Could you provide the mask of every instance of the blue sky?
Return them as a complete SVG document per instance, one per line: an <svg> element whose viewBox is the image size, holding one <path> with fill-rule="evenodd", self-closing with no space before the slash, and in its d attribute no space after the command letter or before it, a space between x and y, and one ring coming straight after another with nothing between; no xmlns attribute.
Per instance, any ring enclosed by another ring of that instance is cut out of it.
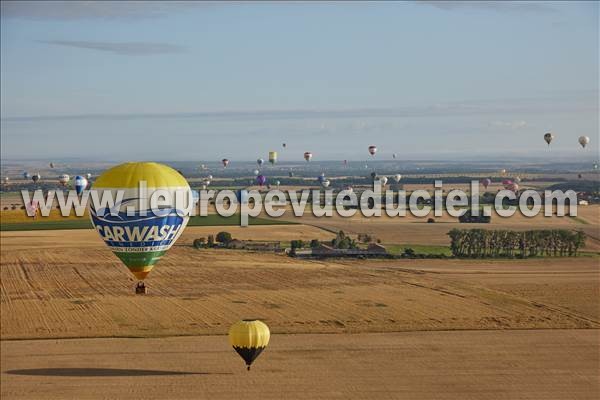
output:
<svg viewBox="0 0 600 400"><path fill-rule="evenodd" d="M549 129L557 134L552 153L567 158L597 158L599 45L598 2L427 2L373 3L218 3L2 2L1 39L1 154L3 159L84 157L102 160L146 159L183 160L229 158L251 160L287 141L290 159L308 149L321 159L364 159L369 143L380 146L382 157L394 153L405 159L506 156L543 156L548 153L541 136ZM583 154L577 144L579 134L592 137L592 146Z"/></svg>

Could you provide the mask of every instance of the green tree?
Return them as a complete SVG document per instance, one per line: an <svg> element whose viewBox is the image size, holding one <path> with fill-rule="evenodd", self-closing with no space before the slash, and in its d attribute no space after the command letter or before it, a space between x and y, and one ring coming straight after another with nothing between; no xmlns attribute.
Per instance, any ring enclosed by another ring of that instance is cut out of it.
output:
<svg viewBox="0 0 600 400"><path fill-rule="evenodd" d="M220 242L221 243L227 244L233 240L232 235L228 232L223 231L216 234L216 241Z"/></svg>

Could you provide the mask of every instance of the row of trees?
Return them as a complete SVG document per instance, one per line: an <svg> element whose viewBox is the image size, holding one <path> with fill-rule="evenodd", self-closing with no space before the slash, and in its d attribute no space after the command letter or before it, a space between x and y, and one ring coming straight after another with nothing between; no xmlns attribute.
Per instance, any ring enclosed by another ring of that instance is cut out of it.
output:
<svg viewBox="0 0 600 400"><path fill-rule="evenodd" d="M481 258L492 257L517 257L522 258L540 256L574 256L585 243L585 233L563 229L557 230L540 230L520 231L473 229L468 230L462 229L454 229L447 233L451 239L451 249L454 256L459 257Z"/></svg>

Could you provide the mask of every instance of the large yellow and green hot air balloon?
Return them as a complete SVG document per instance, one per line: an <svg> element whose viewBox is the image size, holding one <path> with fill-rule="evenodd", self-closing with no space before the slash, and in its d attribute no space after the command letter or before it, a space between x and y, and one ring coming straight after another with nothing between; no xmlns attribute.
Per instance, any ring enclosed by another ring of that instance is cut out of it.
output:
<svg viewBox="0 0 600 400"><path fill-rule="evenodd" d="M269 342L270 336L270 332L268 326L260 320L241 320L232 325L229 331L229 341L238 354L243 358L246 363L248 371L253 362L261 353L265 349Z"/></svg>
<svg viewBox="0 0 600 400"><path fill-rule="evenodd" d="M98 177L93 186L98 193L98 198L102 199L104 192L110 191L115 202L114 207L95 210L93 202L90 206L90 214L93 225L101 237L114 253L138 280L144 280L154 266L182 233L189 219L189 213L176 208L176 196L181 196L180 203L188 206L191 190L185 178L175 170L165 165L151 162L130 162L113 167ZM161 189L170 196L168 204L161 203L157 210L151 210L151 194ZM117 193L121 189L124 194L121 201L117 203ZM140 187L140 182L145 182L145 197L144 189ZM145 289L143 281L137 287Z"/></svg>

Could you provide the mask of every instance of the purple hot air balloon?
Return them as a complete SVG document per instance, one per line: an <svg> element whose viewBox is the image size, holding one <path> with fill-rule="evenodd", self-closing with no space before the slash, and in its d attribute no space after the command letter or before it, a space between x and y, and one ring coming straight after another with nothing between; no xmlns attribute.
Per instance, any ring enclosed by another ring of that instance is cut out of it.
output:
<svg viewBox="0 0 600 400"><path fill-rule="evenodd" d="M486 178L481 181L483 182L481 182L485 189L489 188L488 187L491 183L491 179L487 178Z"/></svg>
<svg viewBox="0 0 600 400"><path fill-rule="evenodd" d="M502 183L505 187L506 186L513 184L513 181L508 179L506 179L502 181Z"/></svg>
<svg viewBox="0 0 600 400"><path fill-rule="evenodd" d="M267 180L267 178L263 175L259 175L256 177L256 181L260 187L264 186Z"/></svg>

